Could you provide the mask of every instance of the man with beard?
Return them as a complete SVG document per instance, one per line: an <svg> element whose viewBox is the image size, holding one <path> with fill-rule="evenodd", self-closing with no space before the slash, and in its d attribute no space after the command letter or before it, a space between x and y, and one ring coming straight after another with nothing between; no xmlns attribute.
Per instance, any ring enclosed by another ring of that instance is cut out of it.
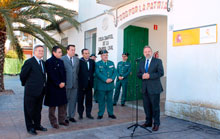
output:
<svg viewBox="0 0 220 139"><path fill-rule="evenodd" d="M146 119L145 123L141 126L146 127L152 127L152 122L154 125L152 129L153 131L157 131L159 130L160 120L160 94L163 90L162 85L160 79L164 74L164 72L162 62L160 59L155 59L157 58L152 57L152 51L151 47L147 46L145 46L143 50L143 55L144 53L145 58L140 61L138 72L137 74L138 78L142 79L142 85L143 101L144 109L146 117Z"/></svg>

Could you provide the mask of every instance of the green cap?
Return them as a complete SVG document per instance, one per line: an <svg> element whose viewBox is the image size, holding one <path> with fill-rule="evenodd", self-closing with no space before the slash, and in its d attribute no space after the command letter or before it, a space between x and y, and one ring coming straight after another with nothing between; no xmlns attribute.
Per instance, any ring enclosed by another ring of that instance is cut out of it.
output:
<svg viewBox="0 0 220 139"><path fill-rule="evenodd" d="M91 54L90 57L95 56L96 58L96 55L95 54Z"/></svg>
<svg viewBox="0 0 220 139"><path fill-rule="evenodd" d="M123 52L122 55L130 56L129 55L129 53L125 52Z"/></svg>

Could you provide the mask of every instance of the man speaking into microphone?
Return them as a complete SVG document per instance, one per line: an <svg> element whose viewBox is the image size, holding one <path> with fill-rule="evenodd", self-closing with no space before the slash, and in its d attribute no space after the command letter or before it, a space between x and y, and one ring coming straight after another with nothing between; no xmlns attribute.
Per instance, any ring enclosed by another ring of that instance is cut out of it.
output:
<svg viewBox="0 0 220 139"><path fill-rule="evenodd" d="M153 131L157 131L159 130L160 120L160 94L163 90L162 85L160 79L164 74L164 72L162 62L160 59L155 59L157 58L152 57L152 50L150 46L145 46L143 50L143 53L145 58L140 61L139 67L137 75L142 81L142 82L143 104L146 117L146 119L145 123L141 126L146 127L152 127L152 124L154 124L153 128L152 129Z"/></svg>

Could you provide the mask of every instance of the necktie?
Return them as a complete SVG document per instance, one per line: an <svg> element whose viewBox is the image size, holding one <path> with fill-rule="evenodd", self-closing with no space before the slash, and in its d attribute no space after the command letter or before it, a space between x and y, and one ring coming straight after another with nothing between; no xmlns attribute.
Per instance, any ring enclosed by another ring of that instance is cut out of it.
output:
<svg viewBox="0 0 220 139"><path fill-rule="evenodd" d="M149 72L148 71L149 60L148 58L145 68L145 73Z"/></svg>
<svg viewBox="0 0 220 139"><path fill-rule="evenodd" d="M44 73L44 69L42 64L42 60L39 60L39 63L41 67L43 73Z"/></svg>
<svg viewBox="0 0 220 139"><path fill-rule="evenodd" d="M72 66L73 66L72 57L70 57L70 61Z"/></svg>

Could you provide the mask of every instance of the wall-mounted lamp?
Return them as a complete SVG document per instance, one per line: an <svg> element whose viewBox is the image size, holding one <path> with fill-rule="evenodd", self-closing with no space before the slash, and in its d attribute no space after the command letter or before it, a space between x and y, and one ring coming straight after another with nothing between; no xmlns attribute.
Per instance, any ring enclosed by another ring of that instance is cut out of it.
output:
<svg viewBox="0 0 220 139"><path fill-rule="evenodd" d="M169 13L171 9L173 5L173 4L172 0L167 0L167 10Z"/></svg>

